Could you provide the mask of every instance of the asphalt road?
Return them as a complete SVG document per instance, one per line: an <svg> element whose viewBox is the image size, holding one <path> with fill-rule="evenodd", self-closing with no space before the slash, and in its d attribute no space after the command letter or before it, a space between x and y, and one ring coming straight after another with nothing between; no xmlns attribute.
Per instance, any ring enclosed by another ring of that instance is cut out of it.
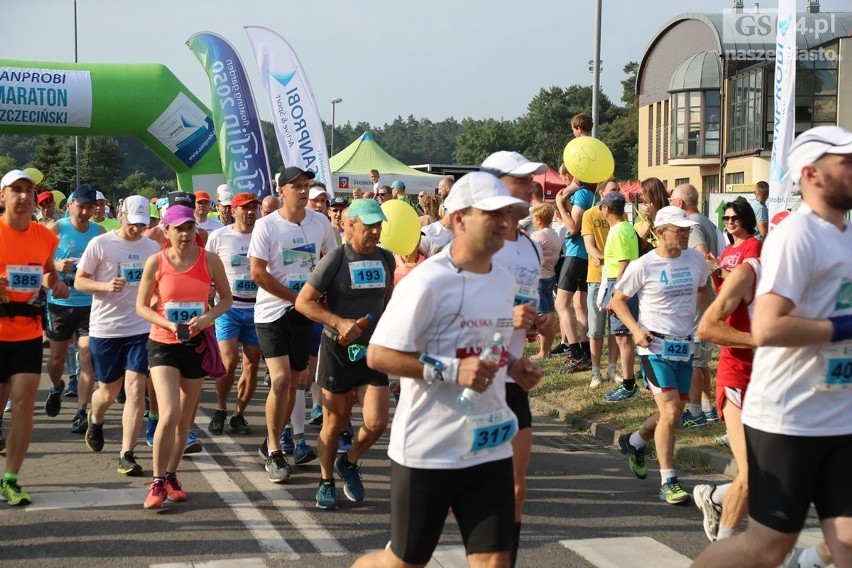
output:
<svg viewBox="0 0 852 568"><path fill-rule="evenodd" d="M105 450L97 455L87 449L82 436L69 431L77 400L65 398L59 417L46 418L42 408L48 380L44 376L35 413L34 439L20 476L21 485L32 494L34 503L25 509L0 505L0 562L4 566L169 566L290 566L326 568L349 565L363 552L384 547L389 537L389 464L386 456L387 432L361 463L367 498L358 504L342 499L339 511L320 511L313 506L319 475L318 461L296 467L288 485L269 483L256 451L262 439L262 402L267 389L261 386L246 416L256 433L246 437L210 436L205 429L214 401L213 382L205 382L195 430L204 444L204 451L182 461L179 477L190 499L156 513L142 508L150 478L151 450L142 440L136 456L146 470L145 477L128 478L116 473L120 435L120 405L114 405L107 414ZM537 417L519 564L523 567L653 566L659 568L687 566L707 545L699 512L693 505L671 506L657 499L659 473L652 462L648 480L638 481L627 471L625 456L589 436L568 432L565 425L551 418ZM431 566L447 568L466 565L457 528L450 517ZM722 482L720 475L684 470L679 477L689 491L697 482ZM319 428L308 426L307 437L312 445Z"/></svg>

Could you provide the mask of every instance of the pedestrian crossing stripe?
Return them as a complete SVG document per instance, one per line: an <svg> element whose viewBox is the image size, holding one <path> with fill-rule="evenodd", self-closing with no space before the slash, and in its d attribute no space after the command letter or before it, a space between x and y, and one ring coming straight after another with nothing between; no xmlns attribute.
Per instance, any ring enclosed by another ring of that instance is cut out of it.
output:
<svg viewBox="0 0 852 568"><path fill-rule="evenodd" d="M679 553L649 537L620 537L565 540L559 541L562 545L576 553L598 568L620 568L627 566L634 568L687 568L693 563L691 559Z"/></svg>

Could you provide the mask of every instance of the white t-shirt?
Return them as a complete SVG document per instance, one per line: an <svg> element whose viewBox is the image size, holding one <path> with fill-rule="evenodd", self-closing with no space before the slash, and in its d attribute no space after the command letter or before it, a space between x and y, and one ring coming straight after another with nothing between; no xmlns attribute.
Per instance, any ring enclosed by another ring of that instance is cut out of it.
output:
<svg viewBox="0 0 852 568"><path fill-rule="evenodd" d="M439 252L452 240L452 231L444 227L440 220L426 226L422 229L421 244L419 249L424 256L429 257L436 255Z"/></svg>
<svg viewBox="0 0 852 568"><path fill-rule="evenodd" d="M233 308L246 309L253 309L256 303L240 301L239 298L256 298L259 286L251 279L248 252L252 233L240 233L233 229L233 225L228 225L214 231L209 236L206 246L206 250L220 257L223 263L233 297Z"/></svg>
<svg viewBox="0 0 852 568"><path fill-rule="evenodd" d="M202 223L197 223L197 226L205 229L208 233L224 227L224 224L218 219L212 217L208 217L207 220Z"/></svg>
<svg viewBox="0 0 852 568"><path fill-rule="evenodd" d="M256 221L250 242L248 255L268 262L267 270L275 279L295 292L301 289L318 262L320 255L328 252L336 246L331 223L327 217L306 208L304 219L298 224L285 220L278 211ZM259 287L255 307L255 323L271 323L281 318L285 310L293 304L274 295Z"/></svg>
<svg viewBox="0 0 852 568"><path fill-rule="evenodd" d="M835 391L813 391L814 387L823 383L830 372L827 360L834 359L833 368L852 365L852 341L798 347L761 347L756 350L752 375L742 414L743 423L760 431L793 436L835 436L852 434L852 388ZM757 290L757 296L772 292L790 300L795 306L790 315L812 319L819 319L852 313L852 223L846 221L845 232L819 217L807 205L803 204L766 237L762 251L762 274Z"/></svg>
<svg viewBox="0 0 852 568"><path fill-rule="evenodd" d="M157 243L144 236L136 241L129 241L121 238L116 231L110 231L91 240L78 262L78 268L91 275L96 282L107 282L118 276L126 278L127 284L121 292L96 292L92 294L89 335L98 338L120 338L150 333L150 324L136 314L135 305L145 261L160 250Z"/></svg>
<svg viewBox="0 0 852 568"><path fill-rule="evenodd" d="M706 284L710 271L703 254L694 249L682 250L679 257L672 259L662 257L654 250L636 260L630 262L620 280L616 283L615 288L629 297L639 296L639 315L638 324L649 331L672 337L684 338L692 335L694 320L697 309L697 289ZM640 355L662 354L663 341L654 340L649 349L636 346Z"/></svg>
<svg viewBox="0 0 852 568"><path fill-rule="evenodd" d="M539 300L538 285L541 269L542 250L539 244L533 241L527 236L516 231L517 237L515 241L506 240L503 247L494 255L493 262L508 270L514 277L514 306L532 301L537 310ZM522 329L514 329L509 346L510 353L516 357L523 357L526 332ZM514 382L511 378L507 377L507 381Z"/></svg>
<svg viewBox="0 0 852 568"><path fill-rule="evenodd" d="M510 273L495 263L487 275L456 270L446 250L418 265L415 275L401 279L369 342L394 350L461 358L477 355L497 331L510 338L513 330L512 319L514 279ZM462 389L454 383L436 381L429 385L422 380L402 380L400 397L392 426L388 455L396 462L407 467L430 469L460 469L511 457L512 449L509 440L489 452L469 456L472 437L468 417L457 408L455 402ZM505 401L505 364L508 348L504 346L501 366L490 388L483 393L474 412L476 416L507 412L514 418Z"/></svg>

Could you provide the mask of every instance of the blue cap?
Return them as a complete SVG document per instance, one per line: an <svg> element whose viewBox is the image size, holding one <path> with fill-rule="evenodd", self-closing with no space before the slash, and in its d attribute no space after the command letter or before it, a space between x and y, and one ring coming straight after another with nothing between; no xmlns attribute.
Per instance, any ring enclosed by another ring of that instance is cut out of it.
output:
<svg viewBox="0 0 852 568"><path fill-rule="evenodd" d="M380 222L387 221L387 218L383 212L379 203L372 199L356 199L349 205L349 218L356 218L360 219L362 223L369 225Z"/></svg>
<svg viewBox="0 0 852 568"><path fill-rule="evenodd" d="M85 184L78 186L69 198L81 204L90 203L95 203L97 199L97 191L89 185Z"/></svg>
<svg viewBox="0 0 852 568"><path fill-rule="evenodd" d="M391 185L391 188L398 189L406 189L406 187L403 181L399 180L395 180Z"/></svg>

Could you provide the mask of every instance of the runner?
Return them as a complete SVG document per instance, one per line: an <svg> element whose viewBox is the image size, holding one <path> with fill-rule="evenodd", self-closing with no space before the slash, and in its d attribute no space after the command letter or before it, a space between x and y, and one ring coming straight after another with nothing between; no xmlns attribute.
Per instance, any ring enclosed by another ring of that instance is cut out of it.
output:
<svg viewBox="0 0 852 568"><path fill-rule="evenodd" d="M75 281L78 290L93 295L90 325L90 348L92 361L98 381L98 388L93 395L85 441L91 451L100 452L104 446L103 430L105 414L124 386L126 396L122 417L122 440L119 456L118 472L130 476L142 475L142 467L137 463L133 452L140 432L145 408L145 394L148 366L146 343L151 326L134 312L136 297L145 261L159 250L158 244L142 235L150 222L150 204L145 197L134 195L123 200L119 229L96 237L90 242L80 260Z"/></svg>
<svg viewBox="0 0 852 568"><path fill-rule="evenodd" d="M258 287L251 277L248 256L249 244L258 213L259 200L253 193L241 193L229 199L228 207L229 215L233 212L233 223L212 232L206 245L207 251L218 256L222 260L233 297L233 306L215 321L217 339L226 371L226 375L214 378L216 383L217 409L213 412L207 429L211 434L219 435L223 433L225 421L228 420L229 432L244 435L251 435L251 428L245 418L244 413L256 389L259 364L261 354L254 323L254 309ZM228 419L228 398L232 389L240 353L240 345L243 353L241 374L237 384L237 400L234 414Z"/></svg>
<svg viewBox="0 0 852 568"><path fill-rule="evenodd" d="M219 257L207 253L196 241L196 222L191 208L175 204L168 208L162 220L168 242L166 248L146 261L136 301L136 313L151 323L150 339L147 344L150 372L159 405L159 418L153 445L153 480L144 504L145 509L161 509L166 498L174 502L187 501L187 495L175 475L195 416L198 399L206 372L202 369L203 347L202 332L231 307L232 299L224 268ZM211 282L219 293L219 302L208 310L208 299ZM155 292L158 296L154 309L151 305Z"/></svg>
<svg viewBox="0 0 852 568"><path fill-rule="evenodd" d="M321 477L316 496L316 507L323 509L336 509L338 505L333 473L335 469L344 481L344 493L350 501L362 501L365 495L358 463L359 458L378 440L388 425L388 376L367 367L365 354L375 323L379 320L392 293L395 263L392 253L378 247L383 222L388 220L375 200L360 199L353 202L348 209L347 221L352 232L346 244L337 247L322 259L296 299L296 309L312 320L324 324L318 360L317 380L322 388L323 422L317 445L320 457ZM351 448L346 452L338 454L339 437L347 428L355 399L362 405L363 424L354 437ZM370 314L365 328L358 325L358 321ZM341 340L348 344L340 345Z"/></svg>
<svg viewBox="0 0 852 568"><path fill-rule="evenodd" d="M43 225L31 220L35 204L35 182L29 175L20 170L11 170L0 181L0 189L6 209L0 222L0 329L0 383L11 395L14 407L21 410L12 413L11 424L6 441L6 455L5 472L0 483L0 494L12 507L32 503L32 497L18 485L18 475L29 446L33 429L33 412L23 410L34 408L42 367L42 306L32 301L38 298L42 286L50 287L53 298L59 299L68 297L69 290L58 274L53 260L59 239Z"/></svg>
<svg viewBox="0 0 852 568"><path fill-rule="evenodd" d="M517 284L513 275L492 261L492 255L502 248L505 236L516 224L510 207L526 203L510 196L504 184L489 173L473 172L458 180L445 204L455 236L449 247L417 268L418 277L403 278L372 338L367 357L369 367L403 377L401 394L391 434L391 540L388 549L362 556L354 567L425 566L433 554L450 508L458 522L470 565L508 566L513 542L514 499L511 439L517 430L517 419L506 404L505 377L507 366L515 379L524 384L536 384L541 372L527 360L510 358L507 346L496 347L492 339L496 331L508 339L513 332L513 304ZM455 403L463 387L482 393L472 414L465 414ZM499 353L499 364L477 356L484 348Z"/></svg>

